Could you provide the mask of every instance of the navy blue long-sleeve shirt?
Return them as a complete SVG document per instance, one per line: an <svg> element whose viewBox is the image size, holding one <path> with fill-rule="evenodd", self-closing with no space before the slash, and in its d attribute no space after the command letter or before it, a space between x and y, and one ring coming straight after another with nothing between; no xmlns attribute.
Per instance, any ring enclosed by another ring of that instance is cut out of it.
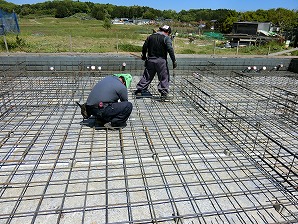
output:
<svg viewBox="0 0 298 224"><path fill-rule="evenodd" d="M94 86L87 99L87 105L97 105L101 102L106 103L112 103L120 101L128 101L128 92L126 87L120 80L117 76L107 76L101 80Z"/></svg>
<svg viewBox="0 0 298 224"><path fill-rule="evenodd" d="M146 54L148 50L148 57L160 57L166 59L167 59L167 56L168 52L170 57L172 61L172 62L176 61L174 51L172 44L172 41L170 37L159 31L160 32L157 32L148 36L143 45L142 50L142 55L146 55Z"/></svg>

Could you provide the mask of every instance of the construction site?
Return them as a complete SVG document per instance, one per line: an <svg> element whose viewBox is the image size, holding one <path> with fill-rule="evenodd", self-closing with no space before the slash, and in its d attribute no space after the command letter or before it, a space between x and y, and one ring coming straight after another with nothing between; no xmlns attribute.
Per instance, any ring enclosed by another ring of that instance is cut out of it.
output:
<svg viewBox="0 0 298 224"><path fill-rule="evenodd" d="M1 183L0 198L0 224L39 223L87 224L108 223L221 223L250 224L298 223L298 60L290 57L249 57L177 56L178 67L174 71L169 62L171 100L163 102L154 97L137 99L133 94L144 68L144 62L133 55L27 55L0 55L0 179ZM125 128L113 130L97 127L93 117L84 121L76 102L84 103L94 85L104 76L128 72L133 76L132 86L128 89L129 100L133 105L133 110ZM148 90L155 96L159 95L157 90L158 80L156 75Z"/></svg>

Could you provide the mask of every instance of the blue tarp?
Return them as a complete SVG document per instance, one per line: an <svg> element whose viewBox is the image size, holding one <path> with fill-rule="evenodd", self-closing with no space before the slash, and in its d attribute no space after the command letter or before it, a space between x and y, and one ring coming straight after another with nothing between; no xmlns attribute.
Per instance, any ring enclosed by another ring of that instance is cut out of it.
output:
<svg viewBox="0 0 298 224"><path fill-rule="evenodd" d="M18 21L16 13L8 13L0 9L0 35L4 35L9 32L18 34L20 31L19 24L18 26Z"/></svg>

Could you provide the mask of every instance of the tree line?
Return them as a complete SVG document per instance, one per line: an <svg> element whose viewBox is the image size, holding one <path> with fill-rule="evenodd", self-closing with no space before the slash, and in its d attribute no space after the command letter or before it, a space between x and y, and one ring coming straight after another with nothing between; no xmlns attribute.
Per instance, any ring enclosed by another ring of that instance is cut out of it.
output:
<svg viewBox="0 0 298 224"><path fill-rule="evenodd" d="M218 9L214 10L208 9L198 9L182 10L179 12L172 10L159 10L145 6L118 6L110 4L104 4L89 2L84 2L68 0L60 0L46 1L42 3L17 5L4 0L0 0L0 8L5 11L10 12L15 12L20 17L25 17L30 15L43 16L52 16L58 18L63 18L71 16L77 13L85 13L98 20L103 20L115 18L127 18L150 19L154 20L163 19L168 19L189 25L189 24L198 25L201 23L208 25L213 24L216 30L223 33L230 33L234 22L244 21L265 22L270 22L276 26L280 26L283 31L288 30L292 30L298 27L298 11L281 8L266 10L261 9L254 11L238 12L234 10L226 9Z"/></svg>

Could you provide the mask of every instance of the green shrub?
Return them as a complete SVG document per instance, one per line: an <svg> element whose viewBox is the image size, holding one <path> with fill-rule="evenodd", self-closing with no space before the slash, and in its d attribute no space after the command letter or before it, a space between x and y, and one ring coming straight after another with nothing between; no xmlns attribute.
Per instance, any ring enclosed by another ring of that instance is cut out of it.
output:
<svg viewBox="0 0 298 224"><path fill-rule="evenodd" d="M185 49L180 52L183 54L196 54L196 51L195 51L191 49Z"/></svg>
<svg viewBox="0 0 298 224"><path fill-rule="evenodd" d="M22 50L23 48L27 46L27 45L24 39L21 38L17 35L14 41L11 37L10 39L11 36L8 36L8 38L6 38L7 46L9 50L16 49ZM4 40L2 40L1 39L0 44L1 47L4 51L6 48Z"/></svg>
<svg viewBox="0 0 298 224"><path fill-rule="evenodd" d="M111 29L112 26L110 20L107 18L104 20L103 27L107 30Z"/></svg>
<svg viewBox="0 0 298 224"><path fill-rule="evenodd" d="M126 52L140 52L142 51L142 47L140 46L138 46L130 44L119 44L118 46L119 50Z"/></svg>

